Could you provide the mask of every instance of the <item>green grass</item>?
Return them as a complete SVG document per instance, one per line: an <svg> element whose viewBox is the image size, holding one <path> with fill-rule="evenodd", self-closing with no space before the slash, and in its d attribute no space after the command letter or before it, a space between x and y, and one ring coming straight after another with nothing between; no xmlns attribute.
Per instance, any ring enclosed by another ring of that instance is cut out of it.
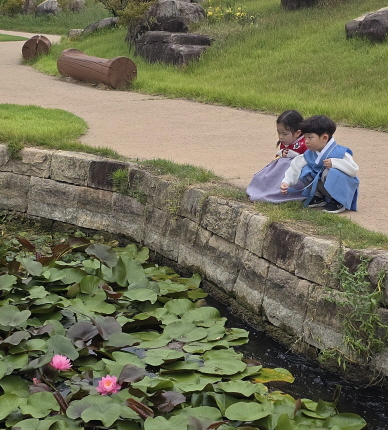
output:
<svg viewBox="0 0 388 430"><path fill-rule="evenodd" d="M80 13L64 12L56 16L35 16L34 14L26 15L17 15L13 17L0 15L0 28L4 30L9 30L41 33L55 34L64 35L68 33L69 29L78 28L84 28L88 25L101 19L109 16L107 10L103 7L101 3L94 3L91 1L87 1L87 7Z"/></svg>
<svg viewBox="0 0 388 430"><path fill-rule="evenodd" d="M277 205L269 203L255 202L254 206L257 211L267 216L273 222L279 222L287 224L299 231L327 238L331 240L338 241L341 236L344 246L357 249L377 248L388 249L388 236L384 234L373 232L353 222L349 219L339 215L323 213L319 210L304 208L300 202L288 202Z"/></svg>
<svg viewBox="0 0 388 430"><path fill-rule="evenodd" d="M0 142L7 144L12 154L16 156L19 150L26 146L36 146L55 149L93 153L114 158L120 158L116 152L108 148L96 148L85 145L76 140L87 131L87 125L85 121L76 115L60 109L47 109L32 105L0 104Z"/></svg>
<svg viewBox="0 0 388 430"><path fill-rule="evenodd" d="M0 33L0 42L13 41L20 41L27 40L27 38L18 36L15 36L3 34Z"/></svg>

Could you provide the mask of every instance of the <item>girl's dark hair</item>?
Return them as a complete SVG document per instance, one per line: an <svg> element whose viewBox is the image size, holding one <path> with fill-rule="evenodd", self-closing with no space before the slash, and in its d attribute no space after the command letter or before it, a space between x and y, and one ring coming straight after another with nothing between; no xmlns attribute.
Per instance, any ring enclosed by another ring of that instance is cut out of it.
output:
<svg viewBox="0 0 388 430"><path fill-rule="evenodd" d="M319 135L317 136L322 136L324 133L328 134L330 139L336 130L336 125L333 120L324 115L315 115L309 118L308 118L301 123L301 130L303 134L309 133L313 133Z"/></svg>
<svg viewBox="0 0 388 430"><path fill-rule="evenodd" d="M285 129L290 131L294 134L297 131L301 129L300 124L302 123L303 119L302 115L296 110L288 110L280 114L276 121L276 124L282 124L285 128ZM276 145L279 146L280 142L279 140Z"/></svg>

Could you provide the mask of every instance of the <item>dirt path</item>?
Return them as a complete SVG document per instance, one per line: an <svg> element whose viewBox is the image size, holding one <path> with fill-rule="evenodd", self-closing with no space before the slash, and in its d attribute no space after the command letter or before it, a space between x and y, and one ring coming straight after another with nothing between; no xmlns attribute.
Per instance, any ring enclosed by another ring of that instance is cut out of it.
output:
<svg viewBox="0 0 388 430"><path fill-rule="evenodd" d="M254 174L274 158L276 138L275 116L255 112L180 100L171 100L163 97L113 90L101 90L94 87L65 82L58 78L41 74L31 67L21 65L21 48L25 42L0 42L0 102L25 105L32 104L48 108L61 108L84 118L90 129L81 139L83 143L93 146L110 147L128 158L165 158L181 163L189 163L210 169L234 184L245 188ZM338 127L335 137L338 143L353 149L355 161L360 165L360 195L358 212L347 212L340 214L369 229L388 234L387 211L388 207L382 160L388 145L388 134L358 128ZM35 34L6 31L0 29L0 33L30 37ZM58 36L46 35L53 44L59 40Z"/></svg>

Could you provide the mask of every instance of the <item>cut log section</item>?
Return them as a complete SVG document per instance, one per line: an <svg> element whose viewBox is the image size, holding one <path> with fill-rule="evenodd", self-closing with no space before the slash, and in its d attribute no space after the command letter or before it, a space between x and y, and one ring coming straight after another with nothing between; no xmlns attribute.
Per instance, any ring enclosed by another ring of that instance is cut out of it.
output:
<svg viewBox="0 0 388 430"><path fill-rule="evenodd" d="M51 48L51 44L50 40L46 37L42 35L35 35L25 42L22 48L22 55L24 59L30 59L38 55L45 55L49 53Z"/></svg>
<svg viewBox="0 0 388 430"><path fill-rule="evenodd" d="M63 76L68 77L78 80L93 83L103 83L114 88L121 88L126 86L137 77L137 69L135 63L130 59L126 57L116 57L112 59L106 59L97 57L89 56L76 49L66 49L61 54L57 61L58 72Z"/></svg>

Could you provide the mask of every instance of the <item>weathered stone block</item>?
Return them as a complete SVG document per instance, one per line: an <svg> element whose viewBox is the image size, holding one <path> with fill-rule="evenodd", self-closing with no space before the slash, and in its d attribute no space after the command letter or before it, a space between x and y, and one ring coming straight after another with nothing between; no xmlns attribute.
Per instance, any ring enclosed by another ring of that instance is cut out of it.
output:
<svg viewBox="0 0 388 430"><path fill-rule="evenodd" d="M159 253L170 260L178 261L179 244L181 239L181 232L182 220L178 218L174 218L168 213L157 208L152 207L147 210L146 219L147 230L146 230L144 238L144 245L148 247L152 250Z"/></svg>
<svg viewBox="0 0 388 430"><path fill-rule="evenodd" d="M51 219L68 223L75 224L77 219L77 199L78 187L69 184L59 183L53 180L43 179L35 177L31 177L30 190L28 196L28 206L27 213L30 215Z"/></svg>
<svg viewBox="0 0 388 430"><path fill-rule="evenodd" d="M7 148L7 145L1 144L0 145L0 163L1 171L5 171L6 166L5 166L8 162L10 158L10 155Z"/></svg>
<svg viewBox="0 0 388 430"><path fill-rule="evenodd" d="M90 164L89 175L87 183L88 187L98 188L108 190L114 190L112 176L114 172L120 169L128 171L132 164L109 159L101 159L99 160L92 160Z"/></svg>
<svg viewBox="0 0 388 430"><path fill-rule="evenodd" d="M279 223L272 223L269 227L264 238L263 251L263 257L269 261L291 273L294 273L296 264L296 257L303 242L305 235L297 232Z"/></svg>
<svg viewBox="0 0 388 430"><path fill-rule="evenodd" d="M388 252L381 250L363 250L362 253L364 256L371 258L368 268L368 275L370 280L372 284L373 289L377 287L380 278L382 279L380 287L382 288L383 294L383 302L386 306L388 303Z"/></svg>
<svg viewBox="0 0 388 430"><path fill-rule="evenodd" d="M328 292L324 287L316 286L309 298L308 303L305 321L304 340L309 344L323 350L335 348L345 352L346 349L343 342L343 320L346 309L336 302L341 300L341 294L336 291Z"/></svg>
<svg viewBox="0 0 388 430"><path fill-rule="evenodd" d="M9 172L0 172L0 208L3 209L12 210L22 212L26 212L27 208L27 198L30 186L30 177L26 176L17 175Z"/></svg>
<svg viewBox="0 0 388 430"><path fill-rule="evenodd" d="M142 204L134 198L120 194L114 192L112 200L112 205L114 217L112 217L110 227L112 232L125 235L134 239L136 242L141 243L144 241L144 234L146 210L145 205Z"/></svg>
<svg viewBox="0 0 388 430"><path fill-rule="evenodd" d="M93 160L98 160L101 158L94 155L62 151L58 151L53 154L50 175L51 179L62 182L65 182L77 185L87 186L88 182L90 165Z"/></svg>
<svg viewBox="0 0 388 430"><path fill-rule="evenodd" d="M212 196L206 199L203 206L202 218L200 224L202 227L231 242L235 242L236 231L239 221L241 213L244 208L243 204L233 201Z"/></svg>
<svg viewBox="0 0 388 430"><path fill-rule="evenodd" d="M2 150L1 160L3 161L1 168L2 171L9 171L17 174L24 175L35 176L44 178L48 178L50 174L50 167L53 151L43 150L35 148L31 148L27 147L22 149L19 154L21 158L15 159L11 159L7 150Z"/></svg>
<svg viewBox="0 0 388 430"><path fill-rule="evenodd" d="M236 232L235 243L240 246L250 251L260 257L262 256L264 239L269 223L268 218L259 214L247 211L242 211L237 225Z"/></svg>
<svg viewBox="0 0 388 430"><path fill-rule="evenodd" d="M337 284L333 278L332 272L334 271L334 267L337 263L338 259L339 245L332 241L327 240L310 236L305 236L295 254L295 275L318 284L326 286L333 286Z"/></svg>
<svg viewBox="0 0 388 430"><path fill-rule="evenodd" d="M304 326L308 303L309 299L314 287L310 282L297 278L286 271L270 264L263 301L263 310L269 322L276 326L282 326L291 330L293 335L300 337L304 334Z"/></svg>
<svg viewBox="0 0 388 430"><path fill-rule="evenodd" d="M269 263L265 260L249 252L245 251L242 258L242 267L239 273L233 289L237 302L249 311L259 315L261 314L263 300L267 276L269 268Z"/></svg>
<svg viewBox="0 0 388 430"><path fill-rule="evenodd" d="M181 224L182 228L182 232L181 241L179 247L178 263L183 266L194 272L197 272L203 274L204 272L203 266L206 258L204 250L208 247L208 243L212 235L212 233L202 228L196 223L188 219L183 219Z"/></svg>
<svg viewBox="0 0 388 430"><path fill-rule="evenodd" d="M76 205L77 209L77 225L87 228L99 230L105 230L110 231L110 225L112 217L112 193L104 190L92 189L84 187L77 187L77 201Z"/></svg>
<svg viewBox="0 0 388 430"><path fill-rule="evenodd" d="M202 210L203 204L207 195L206 191L198 188L189 188L183 193L180 204L179 212L178 212L180 216L185 217L196 222L199 222Z"/></svg>

